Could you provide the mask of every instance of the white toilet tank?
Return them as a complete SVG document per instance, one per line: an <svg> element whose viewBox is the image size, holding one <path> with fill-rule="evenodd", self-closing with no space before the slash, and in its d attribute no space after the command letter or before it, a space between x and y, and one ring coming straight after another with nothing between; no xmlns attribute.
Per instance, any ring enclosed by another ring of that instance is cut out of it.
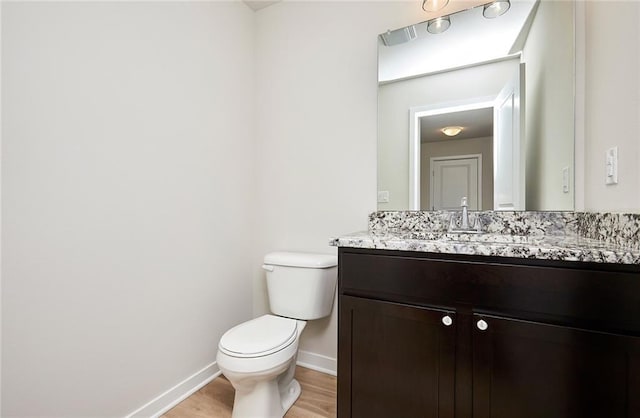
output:
<svg viewBox="0 0 640 418"><path fill-rule="evenodd" d="M271 311L276 315L303 320L311 320L321 318L329 315L333 304L337 279L337 256L324 254L289 252L274 252L265 255L263 268L267 271L267 286Z"/></svg>

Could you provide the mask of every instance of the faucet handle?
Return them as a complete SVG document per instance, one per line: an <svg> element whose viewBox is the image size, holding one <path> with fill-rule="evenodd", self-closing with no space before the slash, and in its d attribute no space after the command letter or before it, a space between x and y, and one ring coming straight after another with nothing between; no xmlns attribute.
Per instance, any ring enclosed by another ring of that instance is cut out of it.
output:
<svg viewBox="0 0 640 418"><path fill-rule="evenodd" d="M461 198L461 207L467 207L468 205L467 200L468 200L466 196L465 196Z"/></svg>
<svg viewBox="0 0 640 418"><path fill-rule="evenodd" d="M455 218L455 214L453 213L451 213L449 219L449 226L448 231L451 231L457 228L457 222Z"/></svg>
<svg viewBox="0 0 640 418"><path fill-rule="evenodd" d="M477 213L476 213L474 218L473 227L474 230L479 233L482 232L482 224L479 218L479 214Z"/></svg>

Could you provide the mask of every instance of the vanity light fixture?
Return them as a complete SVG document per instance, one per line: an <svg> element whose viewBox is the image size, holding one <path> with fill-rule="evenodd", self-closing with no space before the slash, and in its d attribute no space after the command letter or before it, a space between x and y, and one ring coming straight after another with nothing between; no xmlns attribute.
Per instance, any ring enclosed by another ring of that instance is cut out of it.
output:
<svg viewBox="0 0 640 418"><path fill-rule="evenodd" d="M462 132L464 128L459 126L449 126L442 129L440 130L447 136L452 137L456 136Z"/></svg>
<svg viewBox="0 0 640 418"><path fill-rule="evenodd" d="M427 26L427 31L432 34L439 34L446 31L450 26L450 16L442 16L428 21Z"/></svg>
<svg viewBox="0 0 640 418"><path fill-rule="evenodd" d="M447 6L449 2L449 0L423 0L422 7L423 10L427 12L435 12L440 10Z"/></svg>
<svg viewBox="0 0 640 418"><path fill-rule="evenodd" d="M510 7L510 0L498 0L491 3L484 4L483 15L484 17L490 19L495 18L502 15L508 11Z"/></svg>
<svg viewBox="0 0 640 418"><path fill-rule="evenodd" d="M417 38L417 33L414 25L399 29L393 31L389 30L381 35L380 36L383 41L384 45L388 46L392 46L405 43L413 40Z"/></svg>
<svg viewBox="0 0 640 418"><path fill-rule="evenodd" d="M488 19L492 19L500 16L506 13L510 8L510 0L494 0L483 5L473 6L474 7L483 7L483 16ZM445 32L451 26L450 18L451 14L455 14L465 10L459 10L442 16L436 17L427 21L427 31L432 34L437 34ZM423 0L422 7L425 12L433 13L442 10L448 5L450 0ZM443 14L448 12L442 11Z"/></svg>

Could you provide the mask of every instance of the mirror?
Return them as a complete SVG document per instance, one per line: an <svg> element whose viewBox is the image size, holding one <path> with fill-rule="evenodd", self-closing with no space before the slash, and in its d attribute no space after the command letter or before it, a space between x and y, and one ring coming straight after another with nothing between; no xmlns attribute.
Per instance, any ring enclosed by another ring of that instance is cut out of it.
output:
<svg viewBox="0 0 640 418"><path fill-rule="evenodd" d="M574 210L574 118L575 64L574 3L569 1L512 0L508 11L495 19L483 18L483 5L449 15L450 27L440 34L427 32L428 21L380 35L378 41L378 210L434 210L459 208L462 195L468 198L470 210ZM461 127L460 134L448 137L441 131L446 127Z"/></svg>

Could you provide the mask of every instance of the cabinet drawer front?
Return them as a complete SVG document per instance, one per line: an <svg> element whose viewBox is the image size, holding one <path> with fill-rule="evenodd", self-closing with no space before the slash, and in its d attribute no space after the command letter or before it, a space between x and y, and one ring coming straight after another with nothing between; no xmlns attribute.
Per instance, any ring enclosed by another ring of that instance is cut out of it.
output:
<svg viewBox="0 0 640 418"><path fill-rule="evenodd" d="M577 268L575 264L568 268L496 263L496 258L487 257L487 262L461 260L434 259L427 255L407 256L369 254L342 250L340 254L339 275L341 294L365 296L425 305L446 306L471 306L480 311L544 322L548 322L598 330L640 335L640 273Z"/></svg>
<svg viewBox="0 0 640 418"><path fill-rule="evenodd" d="M339 266L339 289L341 294L369 297L379 297L389 300L402 302L443 306L454 306L455 302L471 298L469 283L464 279L465 273L459 269L464 268L464 264L460 266L446 262L418 258L386 256L341 252Z"/></svg>

